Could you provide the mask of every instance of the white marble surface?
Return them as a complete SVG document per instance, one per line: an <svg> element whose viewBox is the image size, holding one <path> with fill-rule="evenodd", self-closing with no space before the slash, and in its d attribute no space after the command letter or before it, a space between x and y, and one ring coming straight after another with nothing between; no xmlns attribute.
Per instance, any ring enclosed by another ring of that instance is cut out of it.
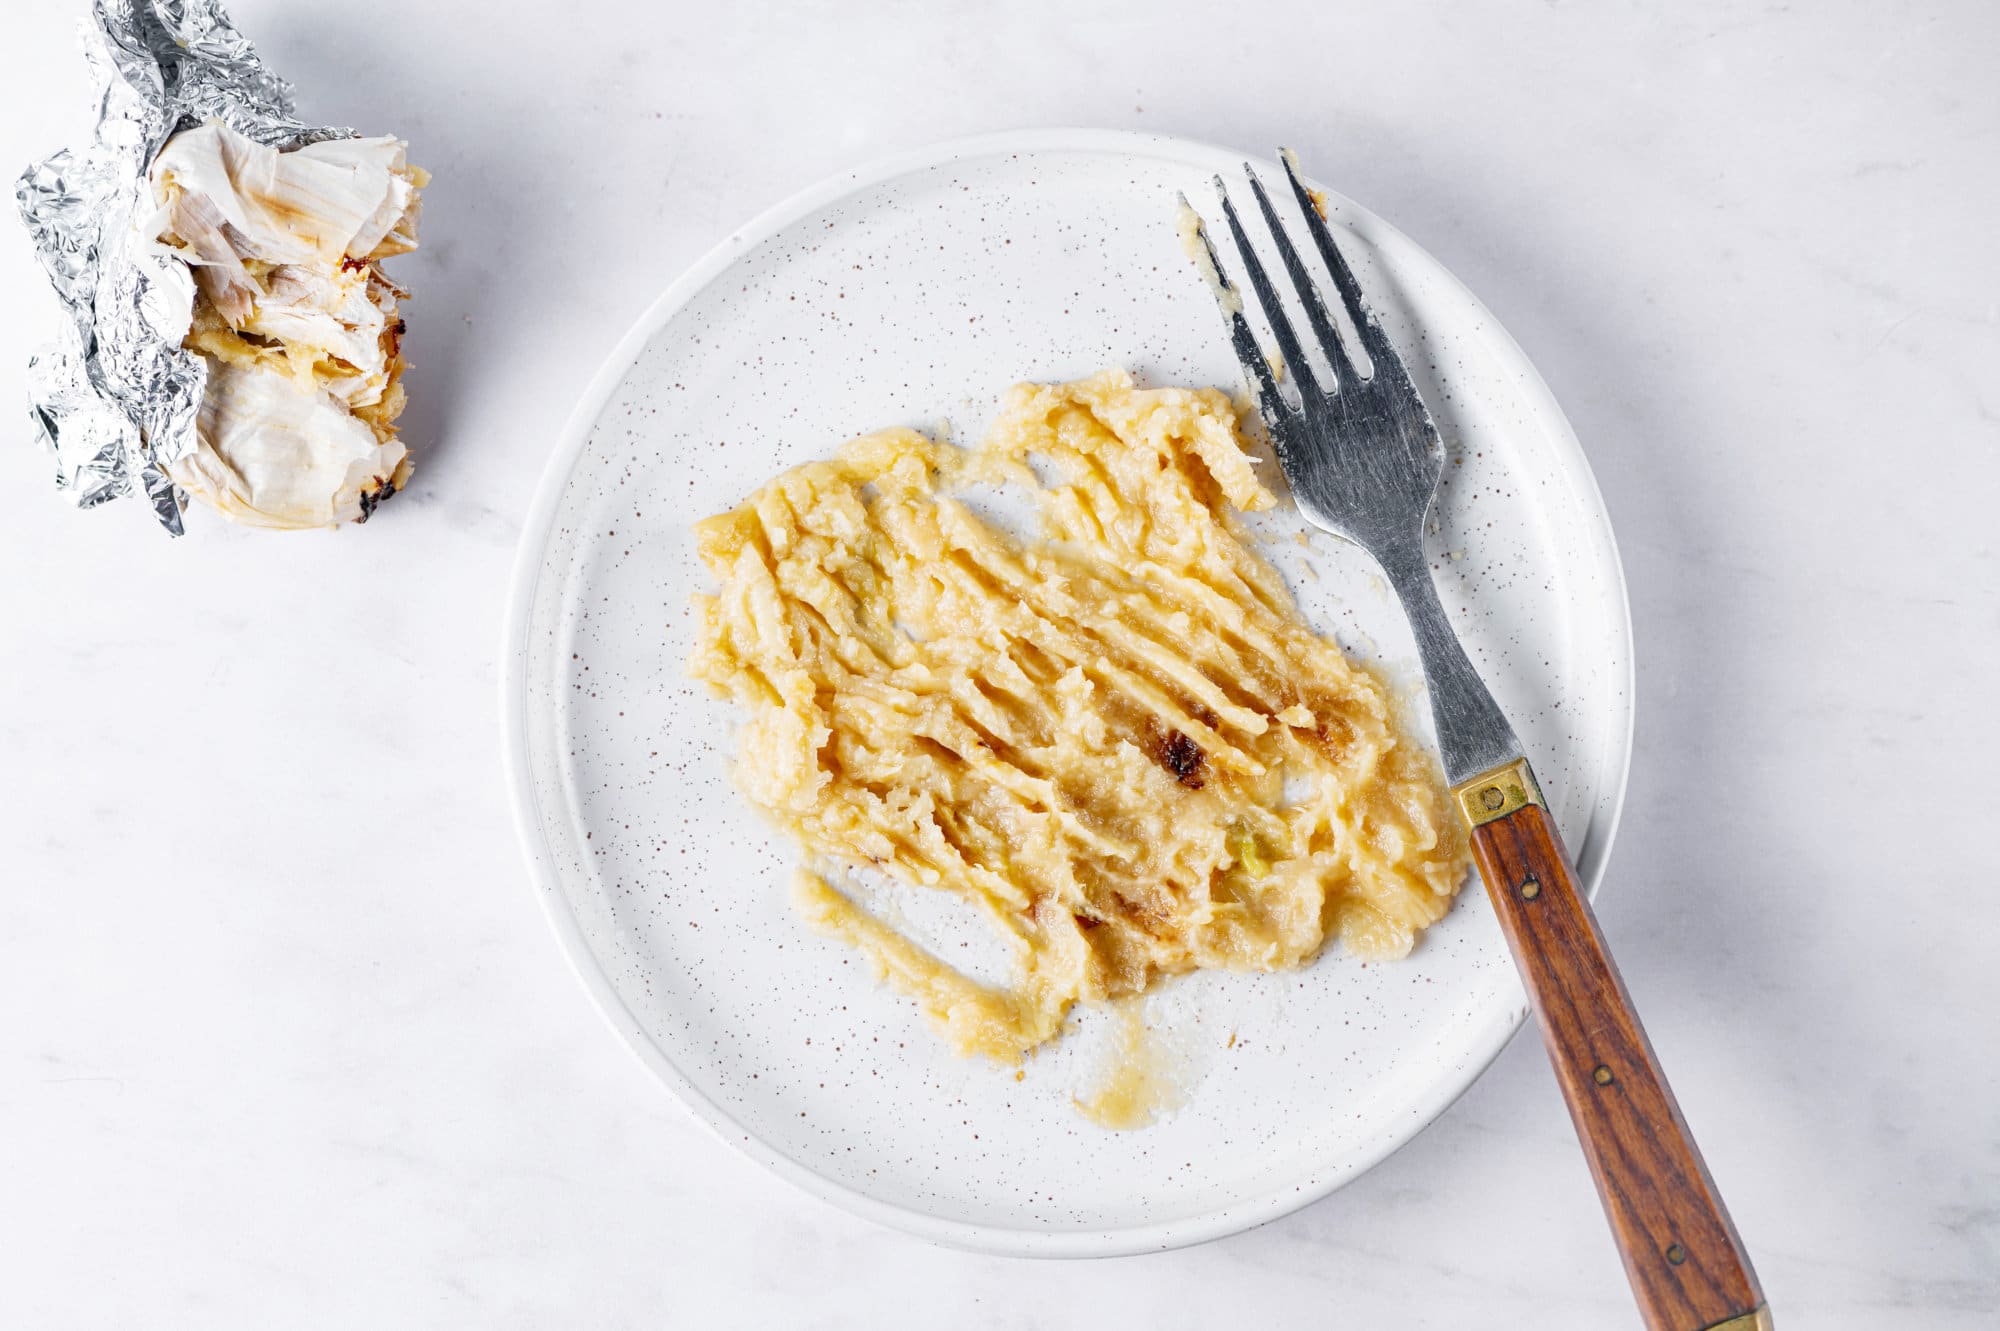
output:
<svg viewBox="0 0 2000 1331"><path fill-rule="evenodd" d="M1990 808L2000 596L1994 549L2000 409L1998 12L1985 5L1236 5L1012 6L351 3L346 10L242 0L236 15L319 118L404 133L438 178L412 260L416 484L365 530L290 539L196 524L169 544L134 504L78 515L60 504L17 416L0 455L0 846L0 1324L25 1327L1294 1326L1636 1326L1613 1250L1542 1055L1530 1036L1416 1143L1343 1193L1256 1233L1162 1257L1050 1266L937 1251L795 1195L695 1127L609 1034L566 969L523 877L499 772L494 657L514 533L558 425L592 368L652 294L735 223L827 172L933 138L1032 123L1146 127L1262 150L1281 141L1434 251L1494 308L1544 370L1590 452L1622 538L1639 645L1640 721L1630 806L1602 905L1604 923L1785 1327L1991 1327L2000 1301L2000 866ZM10 7L0 157L9 168L78 135L86 115L67 2ZM20 364L54 312L18 233L0 252L0 400L20 401Z"/></svg>

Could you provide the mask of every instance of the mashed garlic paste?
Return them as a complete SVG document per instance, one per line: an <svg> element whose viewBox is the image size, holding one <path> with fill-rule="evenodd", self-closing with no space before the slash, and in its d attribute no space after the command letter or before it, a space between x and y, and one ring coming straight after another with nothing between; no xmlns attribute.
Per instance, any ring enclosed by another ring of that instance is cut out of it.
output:
<svg viewBox="0 0 2000 1331"><path fill-rule="evenodd" d="M735 770L743 789L822 865L863 865L973 902L1011 944L1019 972L1004 988L959 973L812 872L798 875L796 903L813 925L863 951L893 986L914 998L957 1051L1013 1060L1057 1034L1070 1007L1142 992L1158 978L1204 968L1273 971L1306 963L1332 935L1366 958L1400 957L1445 911L1469 864L1431 758L1396 728L1386 687L1306 625L1277 573L1250 548L1233 514L1271 507L1226 396L1216 390L1138 389L1123 371L1067 385L1016 387L984 445L970 452L903 429L873 434L772 480L741 508L699 524L699 550L722 590L698 601L699 639L689 670L746 711ZM1044 535L1025 546L975 515L952 493L999 480L1033 487ZM1040 487L1024 463L1032 454L1056 480Z"/></svg>

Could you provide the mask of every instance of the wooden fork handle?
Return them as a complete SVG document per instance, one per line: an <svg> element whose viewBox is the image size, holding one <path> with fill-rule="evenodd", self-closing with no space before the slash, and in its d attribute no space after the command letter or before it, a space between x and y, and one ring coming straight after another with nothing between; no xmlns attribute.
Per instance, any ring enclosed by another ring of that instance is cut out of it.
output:
<svg viewBox="0 0 2000 1331"><path fill-rule="evenodd" d="M1652 1331L1767 1331L1771 1324L1753 1268L1671 1092L1525 761L1519 760L1462 784L1455 790L1472 829L1474 854L1525 985L1646 1325Z"/></svg>

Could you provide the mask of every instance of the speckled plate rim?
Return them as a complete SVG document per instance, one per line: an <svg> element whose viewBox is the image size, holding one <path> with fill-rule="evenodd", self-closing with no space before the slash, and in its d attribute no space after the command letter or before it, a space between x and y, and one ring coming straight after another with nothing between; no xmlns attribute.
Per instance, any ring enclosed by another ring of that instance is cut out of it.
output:
<svg viewBox="0 0 2000 1331"><path fill-rule="evenodd" d="M702 1091L661 1052L603 973L565 901L529 769L526 660L532 608L563 493L600 415L653 336L740 257L796 220L861 190L963 158L1033 152L1081 152L1165 158L1217 173L1237 170L1247 154L1172 136L1108 130L1050 129L980 135L903 152L828 178L776 205L728 236L665 289L611 351L567 419L526 516L516 554L503 631L500 686L505 768L518 833L541 904L574 973L628 1048L698 1119L728 1144L796 1187L865 1218L949 1246L1004 1255L1072 1258L1129 1255L1203 1243L1268 1223L1335 1191L1391 1155L1444 1113L1495 1060L1528 1016L1525 1004L1494 1013L1479 1038L1486 1052L1441 1075L1419 1110L1386 1127L1315 1181L1249 1197L1197 1217L1098 1231L1048 1231L955 1221L882 1201L828 1179L765 1142ZM1577 848L1578 870L1587 894L1595 900L1623 809L1631 762L1636 678L1628 591L1609 516L1581 445L1547 385L1519 346L1477 298L1438 261L1380 217L1331 190L1347 214L1409 247L1410 256L1432 268L1432 277L1484 316L1479 335L1531 405L1581 506L1603 576L1621 611L1612 624L1627 669L1612 730L1615 751L1602 776L1610 790Z"/></svg>

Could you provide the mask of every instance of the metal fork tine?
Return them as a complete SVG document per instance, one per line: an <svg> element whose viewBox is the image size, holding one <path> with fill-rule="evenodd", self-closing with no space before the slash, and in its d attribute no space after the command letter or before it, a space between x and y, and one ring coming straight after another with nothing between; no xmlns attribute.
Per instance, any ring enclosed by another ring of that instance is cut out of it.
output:
<svg viewBox="0 0 2000 1331"><path fill-rule="evenodd" d="M1351 321L1372 363L1373 373L1378 376L1391 369L1407 385L1407 377L1391 344L1363 302L1358 283L1334 241L1327 223L1299 174L1295 155L1288 149L1281 149L1280 155L1293 191L1320 253L1335 283Z"/></svg>
<svg viewBox="0 0 2000 1331"><path fill-rule="evenodd" d="M1265 221L1278 247L1283 261L1336 378L1336 387L1358 383L1360 376L1344 345L1316 283L1308 271L1279 218L1261 180L1247 162L1245 171Z"/></svg>
<svg viewBox="0 0 2000 1331"><path fill-rule="evenodd" d="M1241 223L1222 179L1218 174L1214 182L1221 199L1223 210L1248 276L1290 372L1304 393L1318 396L1319 388L1289 319Z"/></svg>
<svg viewBox="0 0 2000 1331"><path fill-rule="evenodd" d="M1190 225L1200 246L1203 267L1229 329L1234 350L1247 376L1256 387L1260 414L1275 441L1287 412L1272 370L1259 347L1243 311L1241 296L1224 271L1203 220L1182 193L1179 200L1184 227Z"/></svg>

